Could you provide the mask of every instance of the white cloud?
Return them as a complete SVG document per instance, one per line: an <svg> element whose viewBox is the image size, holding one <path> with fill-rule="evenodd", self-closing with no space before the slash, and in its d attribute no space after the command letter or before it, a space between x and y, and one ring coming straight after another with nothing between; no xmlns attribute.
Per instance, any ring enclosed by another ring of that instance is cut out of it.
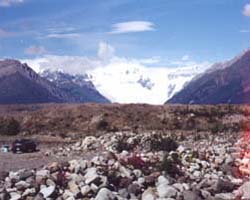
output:
<svg viewBox="0 0 250 200"><path fill-rule="evenodd" d="M159 56L154 56L154 57L142 59L139 59L140 63L143 64L147 64L145 65L150 64L155 64L160 63L161 60Z"/></svg>
<svg viewBox="0 0 250 200"><path fill-rule="evenodd" d="M103 42L100 42L99 45L98 53L98 57L105 60L113 57L115 52L115 48L107 43Z"/></svg>
<svg viewBox="0 0 250 200"><path fill-rule="evenodd" d="M246 4L244 7L242 12L244 16L250 17L250 4Z"/></svg>
<svg viewBox="0 0 250 200"><path fill-rule="evenodd" d="M183 61L187 61L190 60L190 56L188 55L184 55L181 60Z"/></svg>
<svg viewBox="0 0 250 200"><path fill-rule="evenodd" d="M72 74L82 74L86 73L87 70L96 68L102 66L102 62L100 59L96 58L91 58L84 56L68 56L48 55L41 56L43 57L32 59L23 59L22 62L26 62L29 65L37 72L43 71L48 69L54 71L59 69L62 70L67 73Z"/></svg>
<svg viewBox="0 0 250 200"><path fill-rule="evenodd" d="M48 53L48 51L42 46L31 46L25 49L25 53L29 55L40 55Z"/></svg>
<svg viewBox="0 0 250 200"><path fill-rule="evenodd" d="M242 29L244 30L240 30L240 33L250 33L250 30Z"/></svg>
<svg viewBox="0 0 250 200"><path fill-rule="evenodd" d="M0 0L0 6L3 7L8 7L14 4L22 3L25 1L23 0Z"/></svg>
<svg viewBox="0 0 250 200"><path fill-rule="evenodd" d="M117 23L112 25L112 29L110 33L111 34L118 34L134 32L138 32L151 31L155 30L154 25L155 27L154 23L147 21L129 21L127 22Z"/></svg>
<svg viewBox="0 0 250 200"><path fill-rule="evenodd" d="M51 38L64 39L68 39L77 38L81 36L79 33L57 33L53 34L49 34L45 37L47 38Z"/></svg>

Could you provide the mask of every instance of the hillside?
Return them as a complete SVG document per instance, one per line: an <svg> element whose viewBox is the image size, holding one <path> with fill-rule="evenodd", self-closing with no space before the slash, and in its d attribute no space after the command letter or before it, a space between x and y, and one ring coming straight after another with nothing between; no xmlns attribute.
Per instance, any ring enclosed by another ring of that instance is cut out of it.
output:
<svg viewBox="0 0 250 200"><path fill-rule="evenodd" d="M217 104L224 103L235 104L239 104L250 103L250 81L249 77L250 71L250 50L244 51L244 53L229 61L224 63L217 63L210 69L201 75L192 80L188 85L170 99L167 103L193 104Z"/></svg>

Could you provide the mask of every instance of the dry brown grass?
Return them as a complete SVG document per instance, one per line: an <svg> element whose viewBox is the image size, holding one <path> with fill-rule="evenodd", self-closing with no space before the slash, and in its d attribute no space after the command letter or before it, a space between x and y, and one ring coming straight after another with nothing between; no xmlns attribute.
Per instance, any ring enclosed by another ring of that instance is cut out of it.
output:
<svg viewBox="0 0 250 200"><path fill-rule="evenodd" d="M45 135L58 135L63 137L69 135L78 137L86 135L99 134L110 131L132 131L136 132L143 131L150 131L154 130L168 133L177 131L192 132L210 132L214 133L218 132L239 131L243 128L242 121L249 122L249 114L250 106L226 105L219 105L215 106L207 105L194 105L190 106L184 105L171 105L155 106L143 104L57 104L40 104L36 105L20 105L0 106L0 116L13 117L20 123L21 131L23 133L34 135L34 134Z"/></svg>

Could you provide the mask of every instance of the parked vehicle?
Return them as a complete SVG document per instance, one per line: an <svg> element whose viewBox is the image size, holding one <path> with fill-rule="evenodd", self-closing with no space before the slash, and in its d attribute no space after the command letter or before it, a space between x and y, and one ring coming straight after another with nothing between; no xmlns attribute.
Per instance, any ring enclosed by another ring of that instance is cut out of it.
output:
<svg viewBox="0 0 250 200"><path fill-rule="evenodd" d="M2 152L6 153L9 152L10 148L9 145L4 144L3 146L2 144L1 151Z"/></svg>
<svg viewBox="0 0 250 200"><path fill-rule="evenodd" d="M19 152L22 153L35 152L37 147L36 143L32 140L28 139L17 139L19 140L15 140L12 144L12 152L15 153Z"/></svg>

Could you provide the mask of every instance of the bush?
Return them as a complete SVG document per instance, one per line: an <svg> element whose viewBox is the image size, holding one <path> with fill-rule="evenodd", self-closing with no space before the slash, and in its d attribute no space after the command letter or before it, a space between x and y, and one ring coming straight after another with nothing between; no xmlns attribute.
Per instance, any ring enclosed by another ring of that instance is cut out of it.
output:
<svg viewBox="0 0 250 200"><path fill-rule="evenodd" d="M150 138L150 142L151 150L156 151L166 151L168 152L176 150L178 148L178 144L177 143L173 138L169 137L164 137L161 135L153 135L151 139Z"/></svg>
<svg viewBox="0 0 250 200"><path fill-rule="evenodd" d="M109 125L107 121L103 119L101 120L97 123L97 128L96 126L97 130L99 130L104 131L108 129Z"/></svg>
<svg viewBox="0 0 250 200"><path fill-rule="evenodd" d="M179 159L177 154L174 154L170 156L167 154L166 154L163 159L161 166L161 170L162 170L168 175L174 178L178 176L181 176L182 174L181 170L180 170L179 166L181 162Z"/></svg>
<svg viewBox="0 0 250 200"><path fill-rule="evenodd" d="M115 148L120 154L123 150L127 151L131 151L138 145L138 141L136 140L131 143L129 143L128 144L127 139L123 138L120 138L117 142L116 146L115 144Z"/></svg>
<svg viewBox="0 0 250 200"><path fill-rule="evenodd" d="M3 135L17 135L20 131L20 125L18 121L13 118L2 118L4 119L0 119L0 134Z"/></svg>

